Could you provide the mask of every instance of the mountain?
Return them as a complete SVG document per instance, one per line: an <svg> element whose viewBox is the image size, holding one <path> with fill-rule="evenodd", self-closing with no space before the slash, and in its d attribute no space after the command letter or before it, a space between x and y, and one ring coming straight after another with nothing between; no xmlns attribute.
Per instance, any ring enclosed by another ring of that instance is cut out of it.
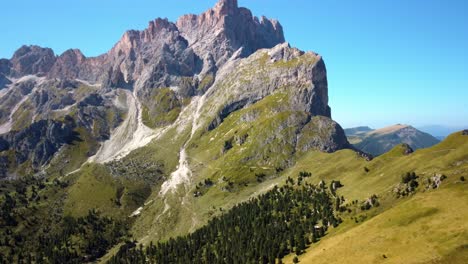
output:
<svg viewBox="0 0 468 264"><path fill-rule="evenodd" d="M344 129L346 135L350 143L353 144L359 143L365 135L365 134L374 130L367 126L362 126L360 127L350 128Z"/></svg>
<svg viewBox="0 0 468 264"><path fill-rule="evenodd" d="M457 132L439 144L413 153L409 145L399 144L402 137L419 144L420 134L408 125L376 130L365 127L347 131L355 136L385 142L382 147L396 146L374 159L350 144L341 126L332 119L325 62L319 54L291 47L285 40L282 25L273 19L255 17L248 9L239 7L236 0L220 0L214 7L199 15L184 15L175 22L160 18L150 22L144 31L130 30L104 55L88 58L79 50L69 50L58 56L50 49L36 46L23 46L9 59L0 59L0 263L266 263L291 262L298 257L304 262L348 262L371 263L386 259L394 263L462 263L466 256L466 210L461 210L466 199L467 137L465 132Z"/></svg>
<svg viewBox="0 0 468 264"><path fill-rule="evenodd" d="M439 140L428 134L418 130L412 126L396 124L396 125L374 130L364 127L344 129L349 141L357 148L365 152L377 156L387 152L397 145L403 143L408 145L411 149L415 150L432 146L440 142Z"/></svg>
<svg viewBox="0 0 468 264"><path fill-rule="evenodd" d="M79 49L69 50L58 56L50 49L36 46L23 46L16 51L11 59L1 59L0 67L2 86L0 97L0 178L40 191L45 196L34 196L41 210L29 213L41 219L42 225L35 225L29 230L13 227L23 237L46 236L42 227L51 225L60 230L63 217L95 217L92 210L125 222L132 214L131 234L142 243L146 244L189 232L203 225L214 215L213 208L225 207L248 198L297 162L302 155L312 150L330 153L343 149L352 149L340 125L331 119L331 110L328 104L328 86L325 62L319 54L292 48L285 40L280 22L265 17L257 18L247 9L238 6L237 0L220 0L214 7L199 15L184 15L176 23L163 19L152 20L144 31L130 30L105 54L88 58ZM112 244L99 251L85 254L100 258ZM39 248L31 239L26 241L22 249ZM53 206L55 214L41 215ZM5 216L8 223L16 223L9 216Z"/></svg>
<svg viewBox="0 0 468 264"><path fill-rule="evenodd" d="M275 20L254 17L248 9L238 7L236 0L219 1L215 7L200 15L184 15L175 24L165 19L156 19L143 31L130 30L105 54L88 59L78 50L68 50L57 57L51 49L34 46L24 46L17 50L11 59L1 59L1 72L3 87L0 99L0 132L2 140L6 141L2 166L7 168L2 177L14 178L25 173L38 173L59 153L73 152L74 144L70 140L50 143L39 132L20 137L16 135L37 127L36 123L47 120L44 124L50 138L59 137L50 126L52 122L76 133L85 152L67 159L79 160L62 171L73 171L86 161L101 163L119 159L176 129L183 143L173 147L181 149L208 132L216 130L227 117L240 110L245 112L241 119L251 123L271 122L275 131L261 139L257 138L259 144L280 137L279 146L288 145L287 159L277 166L288 166L294 153L312 148L331 151L349 147L341 127L331 120L325 65L320 55L292 48L285 42L281 24ZM275 157L260 157L257 153L253 156L239 157L239 161L245 158L254 161L260 158L266 164L272 164ZM282 100L282 104L268 109L270 116L260 106L269 106L276 100ZM315 131L326 131L320 138ZM183 132L191 130L189 139ZM31 163L25 164L25 160L35 160ZM284 131L287 126L292 131ZM254 141L252 137L247 142Z"/></svg>

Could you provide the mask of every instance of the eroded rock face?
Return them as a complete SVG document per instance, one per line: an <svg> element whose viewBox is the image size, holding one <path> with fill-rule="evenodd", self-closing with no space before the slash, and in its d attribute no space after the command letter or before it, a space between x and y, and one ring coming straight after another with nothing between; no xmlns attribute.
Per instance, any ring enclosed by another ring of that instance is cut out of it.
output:
<svg viewBox="0 0 468 264"><path fill-rule="evenodd" d="M204 116L211 116L212 120L208 127L209 131L215 129L229 114L246 106L254 103L275 92L287 92L289 102L284 102L287 107L284 111L301 111L306 112L313 116L320 116L331 117L330 109L328 105L328 88L325 65L320 55L311 52L307 53L291 47L286 42L268 50L260 50L245 59L239 59L229 62L218 72L216 81L206 94L206 105L202 109Z"/></svg>
<svg viewBox="0 0 468 264"><path fill-rule="evenodd" d="M67 120L66 122L62 122L47 120L42 120L32 124L22 131L14 132L2 137L1 139L4 150L13 149L16 162L20 164L28 160L36 167L46 164L58 150L63 145L72 143L72 141L77 139L76 134L74 131L74 125L73 120Z"/></svg>
<svg viewBox="0 0 468 264"><path fill-rule="evenodd" d="M0 73L0 89L2 89L6 87L7 85L11 84L11 81L4 75Z"/></svg>
<svg viewBox="0 0 468 264"><path fill-rule="evenodd" d="M300 135L298 147L300 148L300 151L305 152L311 149L319 150L325 152L331 153L344 148L350 148L350 145L346 139L344 131L339 124L334 121L330 119L325 117L318 116L313 118L306 126L303 130L302 134Z"/></svg>
<svg viewBox="0 0 468 264"><path fill-rule="evenodd" d="M178 28L182 34L188 41L197 54L205 54L207 59L212 58L218 67L222 66L234 53L237 49L242 48L242 57L246 57L253 53L257 50L263 48L271 48L285 41L282 26L278 21L268 19L264 17L258 18L253 16L249 9L238 7L237 0L222 0L217 3L215 7L200 15L186 15L180 18L176 23Z"/></svg>
<svg viewBox="0 0 468 264"><path fill-rule="evenodd" d="M10 74L11 64L9 60L5 59L0 59L0 74L7 75L9 75Z"/></svg>
<svg viewBox="0 0 468 264"><path fill-rule="evenodd" d="M87 58L78 50L68 50L57 58L51 49L43 48L36 46L23 46L18 50L10 61L4 59L0 64L0 73L9 74L10 68L15 78L30 74L48 75L49 78L78 78L94 83L100 83L104 86L130 88L136 86L150 88L173 85L178 86L185 82L181 77L191 77L200 73L213 73L227 61L237 50L242 48L241 57L246 57L262 48L271 48L285 41L282 27L278 21L265 18L255 18L248 9L238 7L236 0L222 0L213 8L200 15L189 15L183 16L175 23L170 22L166 19L157 19L149 23L148 28L142 31L131 30L126 32L118 43L107 53L94 58ZM184 94L192 94L189 90Z"/></svg>
<svg viewBox="0 0 468 264"><path fill-rule="evenodd" d="M64 78L76 78L80 77L80 72L86 60L85 56L81 52L80 50L75 49L71 49L66 51L61 55L57 59L55 63L49 72L49 76Z"/></svg>
<svg viewBox="0 0 468 264"><path fill-rule="evenodd" d="M103 142L110 138L115 129L123 135L136 133L139 128L142 135L155 135L150 128L180 125L177 129L181 131L192 125L192 135L199 130L214 130L231 114L258 102L275 93L285 94L285 102L277 110L281 112L298 112L301 120L285 120L283 124L293 124L302 130L288 139L290 145L300 151L315 149L330 152L349 146L340 126L331 120L331 112L328 103L328 87L325 63L320 55L292 48L285 41L282 26L278 21L261 17L254 17L248 9L239 7L236 0L220 0L214 7L199 15L184 15L175 23L162 19L152 20L144 31L130 30L106 53L89 59L80 50L71 49L56 57L52 50L35 46L23 46L16 52L11 60L0 59L0 89L9 85L13 81L5 96L0 99L0 105L10 111L0 111L0 126L20 128L4 135L6 142L0 148L17 146L22 147L17 161L33 159L33 166L43 165L59 148L61 144L69 144L65 139L55 142L47 136L60 132L66 135L70 134L67 127L58 130L60 121L42 119L63 120L65 115L72 116L74 128L89 132L93 141ZM121 116L127 116L129 131L117 128L122 123ZM15 118L23 120L21 124L9 123L13 107ZM245 116L246 120L255 119L255 114ZM28 147L34 155L25 154ZM153 126L143 124L149 120ZM42 136L46 141L38 141ZM183 112L188 108L191 113Z"/></svg>
<svg viewBox="0 0 468 264"><path fill-rule="evenodd" d="M11 60L11 75L17 77L28 75L44 75L48 73L54 64L56 59L54 53L52 49L39 47L40 46L23 46L15 52Z"/></svg>

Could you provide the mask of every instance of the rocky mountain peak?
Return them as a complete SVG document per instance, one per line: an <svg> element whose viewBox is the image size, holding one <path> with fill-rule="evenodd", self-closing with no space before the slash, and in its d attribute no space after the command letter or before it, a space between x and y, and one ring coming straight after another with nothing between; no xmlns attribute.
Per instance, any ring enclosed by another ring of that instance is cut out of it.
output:
<svg viewBox="0 0 468 264"><path fill-rule="evenodd" d="M242 57L246 57L254 53L256 50L264 48L271 48L285 41L282 27L278 21L268 19L265 17L258 18L252 15L251 11L246 8L239 8L236 0L220 0L214 7L199 15L186 15L181 17L176 24L183 37L187 40L196 53L201 54L205 54L209 53L219 67L224 63L238 50L242 47Z"/></svg>
<svg viewBox="0 0 468 264"><path fill-rule="evenodd" d="M220 0L215 6L213 9L214 13L220 16L231 15L237 12L238 10L238 5L237 0Z"/></svg>
<svg viewBox="0 0 468 264"><path fill-rule="evenodd" d="M144 39L146 41L150 41L156 37L160 32L165 31L177 31L177 28L175 24L171 22L166 19L157 18L156 20L150 21L147 29L143 31Z"/></svg>
<svg viewBox="0 0 468 264"><path fill-rule="evenodd" d="M35 45L29 46L24 45L16 51L10 61L12 68L12 75L16 77L21 76L32 74L43 75L49 72L55 62L56 58L54 52L49 48L43 48Z"/></svg>
<svg viewBox="0 0 468 264"><path fill-rule="evenodd" d="M325 64L320 55L291 47L285 40L282 27L278 20L254 16L250 10L239 6L237 0L220 0L214 7L199 15L184 15L175 23L160 18L150 21L146 30L127 30L118 42L105 54L88 58L78 49L71 49L56 57L52 50L35 46L25 46L18 50L11 60L0 60L0 88L7 87L0 99L0 113L0 130L5 131L0 138L7 142L2 148L22 150L14 164L7 160L0 164L12 174L18 169L17 165L35 157L31 169L46 165L63 147L72 149L73 131L80 131L80 138L89 139L89 151L79 158L95 162L105 162L125 157L128 153L169 135L169 128L178 130L173 148L194 153L193 147L205 141L205 137L225 132L224 128L248 122L253 124L237 135L230 135L212 146L209 156L218 156L219 147L235 140L248 150L235 154L229 154L223 149L223 155L232 155L234 164L243 164L247 159L252 166L260 165L286 169L295 159L294 153L304 153L312 149L328 152L350 147L341 127L331 119L331 111L328 105L328 85ZM67 137L54 142L60 133ZM63 119L68 116L71 121L63 124ZM190 139L182 139L188 132ZM275 156L266 153L281 153Z"/></svg>
<svg viewBox="0 0 468 264"><path fill-rule="evenodd" d="M83 54L79 49L69 49L60 55L56 60L48 75L52 77L52 76L56 76L62 78L72 78L78 75L79 67L85 62L86 58Z"/></svg>

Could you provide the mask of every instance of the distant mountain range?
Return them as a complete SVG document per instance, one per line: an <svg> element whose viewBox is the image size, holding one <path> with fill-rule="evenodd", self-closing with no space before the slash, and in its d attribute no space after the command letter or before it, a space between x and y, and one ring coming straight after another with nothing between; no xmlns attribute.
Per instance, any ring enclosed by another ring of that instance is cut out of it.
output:
<svg viewBox="0 0 468 264"><path fill-rule="evenodd" d="M423 126L417 127L417 129L426 133L428 133L432 135L436 138L440 140L444 139L445 138L449 135L455 132L468 128L468 125L464 126L453 126L433 125L425 125L427 126Z"/></svg>
<svg viewBox="0 0 468 264"><path fill-rule="evenodd" d="M433 136L408 125L397 124L395 125L375 130L367 126L345 129L345 132L348 138L349 142L359 149L367 153L377 156L387 152L399 144L408 144L413 150L430 147L440 142L440 140Z"/></svg>

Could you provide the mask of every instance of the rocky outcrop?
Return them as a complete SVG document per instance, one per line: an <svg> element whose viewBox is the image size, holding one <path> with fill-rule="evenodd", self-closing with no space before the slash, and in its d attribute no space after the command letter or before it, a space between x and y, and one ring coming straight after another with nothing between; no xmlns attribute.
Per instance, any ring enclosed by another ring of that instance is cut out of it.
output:
<svg viewBox="0 0 468 264"><path fill-rule="evenodd" d="M311 149L319 150L323 152L331 153L341 149L350 148L350 145L346 139L344 131L339 124L332 120L328 118L322 116L318 116L313 118L305 127L300 135L299 134L298 145L299 151L305 152Z"/></svg>
<svg viewBox="0 0 468 264"><path fill-rule="evenodd" d="M56 58L52 49L39 47L40 46L23 46L16 51L10 61L11 65L11 75L15 77L19 77L27 75L43 75L47 74L55 63Z"/></svg>
<svg viewBox="0 0 468 264"><path fill-rule="evenodd" d="M468 135L468 130L463 130L462 133L462 135Z"/></svg>
<svg viewBox="0 0 468 264"><path fill-rule="evenodd" d="M201 110L203 116L212 118L206 126L209 130L213 130L232 112L254 103L275 92L286 92L288 96L284 111L301 111L306 112L313 116L320 116L331 117L331 112L328 103L328 86L325 65L320 55L311 52L307 53L291 47L287 42L268 50L260 50L245 59L237 59L229 62L218 72L216 81L210 89L205 94L206 100L205 105Z"/></svg>
<svg viewBox="0 0 468 264"><path fill-rule="evenodd" d="M1 137L0 141L3 142L2 147L3 151L8 150L13 150L16 164L20 164L30 160L34 167L38 167L47 163L59 149L63 145L72 143L73 141L78 139L76 134L74 131L74 122L72 119L68 119L64 122L48 120L42 120L32 124L24 130L16 132L12 132L6 135Z"/></svg>
<svg viewBox="0 0 468 264"><path fill-rule="evenodd" d="M238 49L242 48L242 57L246 57L253 53L257 50L263 48L271 48L285 41L281 24L277 21L268 19L264 17L258 18L253 16L249 9L238 7L237 0L222 0L217 3L215 7L200 15L186 15L180 18L176 24L185 39L187 39L191 46L197 54L204 54L205 61L213 60L218 68L223 65ZM209 63L204 64L209 66Z"/></svg>
<svg viewBox="0 0 468 264"><path fill-rule="evenodd" d="M282 148L284 143L291 147L285 156L312 149L330 152L349 146L341 127L331 119L331 111L328 105L328 84L325 64L321 56L312 52L304 52L291 47L285 41L282 26L278 21L263 17L257 18L247 9L239 7L236 0L220 0L214 7L199 15L184 15L175 23L162 18L151 21L145 30L128 30L117 43L105 54L89 59L80 50L71 49L56 57L50 49L33 46L22 46L10 60L0 60L0 85L8 85L9 78L14 81L6 96L0 100L0 106L14 107L15 115L0 111L0 118L4 131L19 130L15 135L30 130L33 125L35 130L44 130L36 124L39 120L53 118L60 121L68 114L74 121L74 126L80 130L89 132L86 136L97 142L104 142L103 146L111 145L106 154L116 152L114 143L132 150L160 135L155 129L177 126L177 131L192 130L190 139L198 132L202 133L216 129L233 113L242 110L275 94L284 94L283 100L272 115L282 120L274 121L278 133L283 133L286 126L294 126L298 130L282 138L284 142L275 147ZM34 159L34 165L40 164L48 158L49 154ZM265 135L265 141L279 139L281 134ZM251 113L245 119L255 119L255 113ZM50 146L45 153L51 153L55 148ZM15 118L23 120L20 124L13 122ZM26 147L35 148L30 144L22 144ZM19 142L9 138L8 143ZM114 141L106 145L110 138Z"/></svg>
<svg viewBox="0 0 468 264"><path fill-rule="evenodd" d="M403 150L403 154L405 155L409 155L413 153L414 151L411 147L410 145L406 144L402 144Z"/></svg>
<svg viewBox="0 0 468 264"><path fill-rule="evenodd" d="M49 49L36 46L23 46L16 52L11 60L3 60L0 64L0 72L6 76L10 74L10 68L13 76L18 77L30 74L46 75L50 78L66 78L73 79L78 78L94 83L99 82L105 87L114 87L131 88L135 85L146 88L181 86L183 95L192 95L196 84L187 86L187 82L184 77L192 78L201 72L203 76L216 72L237 50L242 48L241 57L246 57L262 48L270 48L285 41L282 28L278 21L265 18L255 18L248 9L238 7L237 0L222 0L213 8L200 15L187 15L180 18L175 24L165 19L157 19L149 23L148 28L142 31L131 30L126 32L118 43L107 53L94 58L87 58L78 50L68 50L58 57ZM197 81L196 77L193 82Z"/></svg>
<svg viewBox="0 0 468 264"><path fill-rule="evenodd" d="M189 46L188 42L183 38L174 23L172 23L165 19L157 19L151 22L145 31L127 31L122 38L107 55L106 75L102 84L117 87L136 86L142 89L148 89L160 87L178 86L184 77L192 78L201 68L201 61Z"/></svg>
<svg viewBox="0 0 468 264"><path fill-rule="evenodd" d="M6 87L7 85L11 84L11 82L5 75L0 73L0 89L2 89Z"/></svg>

